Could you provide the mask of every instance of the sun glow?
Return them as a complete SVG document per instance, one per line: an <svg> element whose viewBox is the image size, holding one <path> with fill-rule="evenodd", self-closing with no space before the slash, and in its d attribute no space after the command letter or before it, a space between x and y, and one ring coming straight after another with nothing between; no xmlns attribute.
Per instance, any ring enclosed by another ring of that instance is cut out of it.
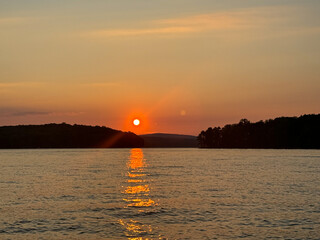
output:
<svg viewBox="0 0 320 240"><path fill-rule="evenodd" d="M130 113L126 114L127 116L128 117L124 118L123 125L122 129L125 131L129 131L139 135L141 134L145 134L149 132L149 126L150 121L148 117L145 113L140 112L136 110L134 110Z"/></svg>
<svg viewBox="0 0 320 240"><path fill-rule="evenodd" d="M140 120L139 119L135 119L134 118L133 123L135 126L139 126L140 124Z"/></svg>

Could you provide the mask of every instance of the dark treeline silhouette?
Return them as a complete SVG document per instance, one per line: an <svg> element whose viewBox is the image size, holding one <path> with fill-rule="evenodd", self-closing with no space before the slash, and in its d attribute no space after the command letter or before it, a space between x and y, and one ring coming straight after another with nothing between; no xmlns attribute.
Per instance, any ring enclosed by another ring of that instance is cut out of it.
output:
<svg viewBox="0 0 320 240"><path fill-rule="evenodd" d="M298 117L282 117L271 120L261 121L254 123L250 123L247 119L243 119L237 124L226 125L222 128L219 127L209 128L205 131L201 132L198 137L199 146L203 148L264 148L287 149L320 149L320 114L314 115L305 115Z"/></svg>
<svg viewBox="0 0 320 240"><path fill-rule="evenodd" d="M114 147L118 148L129 147L143 147L144 141L142 138L130 132L123 132L106 127L77 125L70 125L65 123L59 124L55 124L38 125L30 125L8 126L0 127L0 148L4 149L17 148L105 148Z"/></svg>

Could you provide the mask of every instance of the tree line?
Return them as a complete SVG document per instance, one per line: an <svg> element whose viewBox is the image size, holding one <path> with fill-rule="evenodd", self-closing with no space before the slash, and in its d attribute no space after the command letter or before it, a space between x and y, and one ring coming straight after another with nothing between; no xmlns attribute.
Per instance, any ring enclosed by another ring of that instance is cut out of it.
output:
<svg viewBox="0 0 320 240"><path fill-rule="evenodd" d="M197 137L200 148L264 148L287 149L320 149L320 114L313 114L309 115L303 115L299 117L281 117L252 123L246 119L241 119L239 123L226 125L222 128L220 127L209 127L206 131L202 131Z"/></svg>
<svg viewBox="0 0 320 240"><path fill-rule="evenodd" d="M118 148L131 147L143 147L144 141L142 138L130 132L124 132L105 127L78 125L71 125L64 123L59 124L51 123L53 124L37 125L6 126L0 127L0 148L4 149L17 148L105 148L114 147Z"/></svg>

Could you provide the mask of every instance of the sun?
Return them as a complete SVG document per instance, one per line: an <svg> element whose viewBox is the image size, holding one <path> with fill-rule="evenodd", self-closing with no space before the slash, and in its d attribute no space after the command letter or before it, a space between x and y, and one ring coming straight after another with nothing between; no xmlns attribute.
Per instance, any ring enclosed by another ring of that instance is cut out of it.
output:
<svg viewBox="0 0 320 240"><path fill-rule="evenodd" d="M134 118L133 123L135 126L139 126L140 124L140 120L139 119L135 119Z"/></svg>

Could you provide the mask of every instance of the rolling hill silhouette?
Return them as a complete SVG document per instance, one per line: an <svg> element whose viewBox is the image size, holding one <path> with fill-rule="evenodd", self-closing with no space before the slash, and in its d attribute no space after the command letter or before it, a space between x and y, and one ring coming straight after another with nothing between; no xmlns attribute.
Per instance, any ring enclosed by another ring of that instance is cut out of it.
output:
<svg viewBox="0 0 320 240"><path fill-rule="evenodd" d="M151 148L187 148L198 147L198 144L196 136L186 135L173 134L159 133L155 133L153 134L149 134L139 135L140 137L144 139L144 147Z"/></svg>
<svg viewBox="0 0 320 240"><path fill-rule="evenodd" d="M57 124L51 123L53 124L37 125L6 126L0 127L0 148L4 149L21 148L109 148L113 147L116 148L143 147L144 143L142 138L130 132L124 132L105 127L78 125L70 125L65 123Z"/></svg>

